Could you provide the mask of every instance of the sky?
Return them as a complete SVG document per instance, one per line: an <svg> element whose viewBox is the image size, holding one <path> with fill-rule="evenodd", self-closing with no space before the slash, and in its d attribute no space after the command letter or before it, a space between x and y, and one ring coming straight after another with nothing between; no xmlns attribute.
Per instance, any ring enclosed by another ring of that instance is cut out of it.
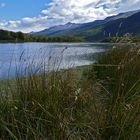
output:
<svg viewBox="0 0 140 140"><path fill-rule="evenodd" d="M69 22L76 23L83 23L90 22L96 20L103 19L109 16L115 15L119 13L136 10L140 9L140 0L0 0L0 29L4 29L14 31L30 32L34 31L34 32L42 30L53 26L65 24Z"/></svg>

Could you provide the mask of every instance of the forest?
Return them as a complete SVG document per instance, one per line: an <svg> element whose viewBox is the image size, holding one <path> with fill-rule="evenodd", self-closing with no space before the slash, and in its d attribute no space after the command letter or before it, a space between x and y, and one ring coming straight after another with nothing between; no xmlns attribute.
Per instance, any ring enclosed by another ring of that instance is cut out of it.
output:
<svg viewBox="0 0 140 140"><path fill-rule="evenodd" d="M81 38L73 36L59 36L51 37L44 35L45 36L41 35L43 36L39 35L35 35L27 34L20 32L15 32L3 30L0 30L0 42L6 42L4 43L11 42L82 42L83 40Z"/></svg>

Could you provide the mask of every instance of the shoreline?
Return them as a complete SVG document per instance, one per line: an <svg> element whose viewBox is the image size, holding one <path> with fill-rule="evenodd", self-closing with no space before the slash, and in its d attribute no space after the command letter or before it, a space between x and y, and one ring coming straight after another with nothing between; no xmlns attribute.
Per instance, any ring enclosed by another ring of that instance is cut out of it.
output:
<svg viewBox="0 0 140 140"><path fill-rule="evenodd" d="M77 44L81 43L82 44L88 44L101 45L127 45L125 44L130 45L134 44L134 45L138 43L139 42L133 43L117 43L113 42L115 43L105 42L38 42L30 41L32 42L28 41L30 42L26 41L28 42L24 41L14 42L10 41L12 42L0 41L0 44L14 44L27 43L42 43L46 44L44 43L52 44L50 43L57 44L59 43L60 44L66 43L71 44L69 43Z"/></svg>
<svg viewBox="0 0 140 140"><path fill-rule="evenodd" d="M89 67L92 67L93 64L88 64L90 65L85 65L77 66L69 68L59 69L58 71L52 70L53 71L44 72L36 74L33 74L25 76L18 76L18 78L22 79L27 78L31 76L38 76L36 77L43 75L44 74L48 75L52 73L61 73L72 70L78 71L77 70L83 71L83 69L85 69ZM4 79L0 79L0 82L6 82L7 80L7 82L16 80L17 77L15 77L17 76L13 77L9 78L11 77Z"/></svg>

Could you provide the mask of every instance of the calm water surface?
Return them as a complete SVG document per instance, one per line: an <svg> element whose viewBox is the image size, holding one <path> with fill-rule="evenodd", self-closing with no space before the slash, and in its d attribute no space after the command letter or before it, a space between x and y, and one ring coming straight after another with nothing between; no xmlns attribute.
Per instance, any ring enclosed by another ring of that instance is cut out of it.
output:
<svg viewBox="0 0 140 140"><path fill-rule="evenodd" d="M99 53L104 51L108 48L107 46L102 44L80 43L19 43L15 44L9 43L7 44L0 44L0 79L4 79L11 78L15 77L17 74L20 75L27 75L31 73L38 73L45 69L46 71L59 69L63 68L67 68L85 65L88 65L94 62L88 57L94 54Z"/></svg>

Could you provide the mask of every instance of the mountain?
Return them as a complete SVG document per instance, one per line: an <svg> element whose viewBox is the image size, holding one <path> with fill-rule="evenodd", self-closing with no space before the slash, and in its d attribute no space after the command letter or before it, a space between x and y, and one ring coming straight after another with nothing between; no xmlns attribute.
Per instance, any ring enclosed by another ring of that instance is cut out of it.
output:
<svg viewBox="0 0 140 140"><path fill-rule="evenodd" d="M35 33L36 35L40 35L57 36L69 36L73 35L74 36L78 36L82 38L87 41L100 41L109 36L117 36L115 35L121 36L127 33L130 33L134 35L139 35L140 33L140 10L136 10L138 11L132 11L124 13L121 13L117 15L109 17L103 20L97 20L89 23L79 24L72 23L68 23L64 25L55 26L45 30Z"/></svg>
<svg viewBox="0 0 140 140"><path fill-rule="evenodd" d="M79 27L80 25L81 24L69 23L71 22L68 23L64 25L60 25L52 27L48 29L46 29L42 31L41 31L34 34L41 35L47 35L45 34L50 35L55 35L59 34L57 35L61 34L61 32L65 31L69 31Z"/></svg>
<svg viewBox="0 0 140 140"><path fill-rule="evenodd" d="M64 35L70 32L74 32L73 31L75 32L75 28L77 30L79 30L83 28L93 27L101 24L104 23L104 20L96 20L96 21L88 23L81 24L71 23L70 22L64 25L60 25L51 27L47 29L43 30L39 32L34 33L32 32L33 34L38 35L42 35L55 36Z"/></svg>
<svg viewBox="0 0 140 140"><path fill-rule="evenodd" d="M136 13L135 13L132 15L126 18L121 18L114 20L112 20L103 25L102 28L101 32L96 34L96 37L100 37L99 36L103 38L110 36L114 36L119 35L117 36L122 36L127 33L129 33L135 36L138 35L140 35L140 11Z"/></svg>
<svg viewBox="0 0 140 140"><path fill-rule="evenodd" d="M140 12L140 10L135 10L137 11L131 11L123 13L121 13L117 15L109 17L108 16L105 20L109 21L114 20L116 20L122 18L127 18L139 12Z"/></svg>

